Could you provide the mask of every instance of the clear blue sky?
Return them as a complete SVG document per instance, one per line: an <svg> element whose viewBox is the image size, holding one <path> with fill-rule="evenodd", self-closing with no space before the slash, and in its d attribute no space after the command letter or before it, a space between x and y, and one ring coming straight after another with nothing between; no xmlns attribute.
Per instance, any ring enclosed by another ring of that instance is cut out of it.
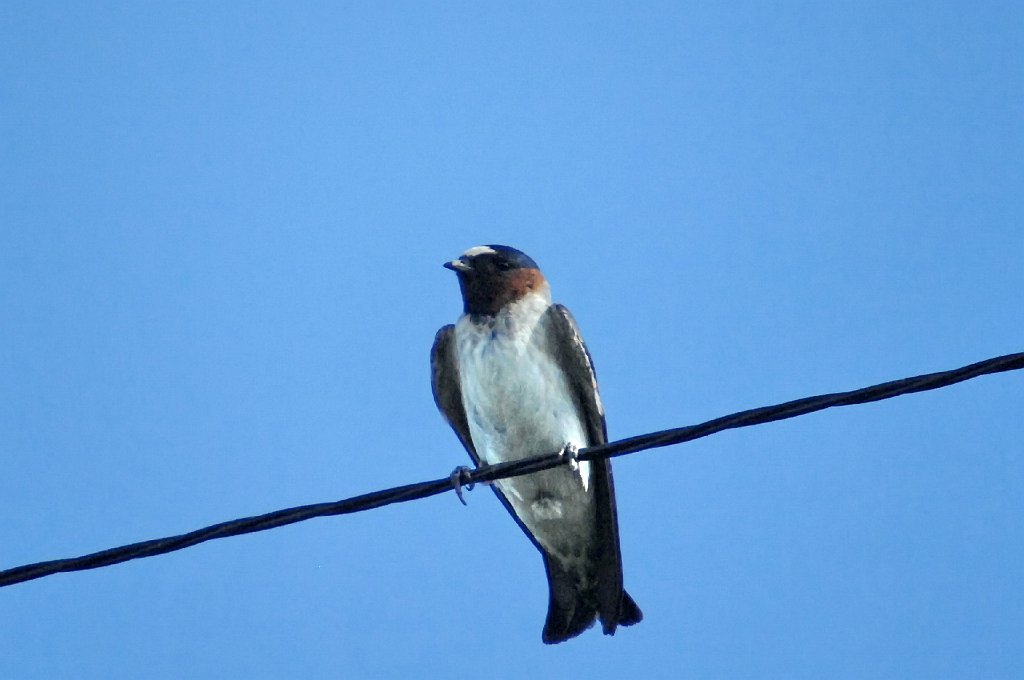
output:
<svg viewBox="0 0 1024 680"><path fill-rule="evenodd" d="M731 411L943 369L1024 348L1024 10L1019 2L945 3L81 3L6 2L0 10L0 545L1 568L187 531L214 522L440 476L468 460L430 399L427 354L436 329L461 311L455 278L439 264L478 243L509 243L533 255L579 321L595 358L613 439L705 420ZM1011 678L1024 676L1024 374L987 377L951 388L735 432L615 461L626 582L647 619L609 639L595 630L554 649L539 643L548 598L540 558L487 490L474 490L463 508L452 494L348 517L325 519L85 573L61 575L0 590L0 678L371 677Z"/></svg>

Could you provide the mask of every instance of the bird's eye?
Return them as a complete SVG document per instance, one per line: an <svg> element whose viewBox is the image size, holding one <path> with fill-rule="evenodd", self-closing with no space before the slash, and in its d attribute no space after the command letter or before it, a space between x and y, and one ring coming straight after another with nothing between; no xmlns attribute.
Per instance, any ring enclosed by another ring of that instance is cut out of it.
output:
<svg viewBox="0 0 1024 680"><path fill-rule="evenodd" d="M513 267L509 261L502 259L496 259L494 263L496 268L500 271L508 271Z"/></svg>

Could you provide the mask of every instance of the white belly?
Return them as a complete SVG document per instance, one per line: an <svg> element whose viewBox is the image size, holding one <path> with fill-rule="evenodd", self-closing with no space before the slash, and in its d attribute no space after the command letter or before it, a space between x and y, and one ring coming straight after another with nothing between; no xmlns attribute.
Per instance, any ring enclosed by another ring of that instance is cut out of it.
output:
<svg viewBox="0 0 1024 680"><path fill-rule="evenodd" d="M543 329L506 328L494 333L492 328L477 326L464 317L455 328L463 398L474 447L484 463L492 464L560 450L570 443L582 449L589 444L585 429L563 373L541 348L544 341ZM583 558L591 546L595 523L592 494L587 493L590 483L590 463L581 461L576 473L565 466L523 477L501 480L497 483L521 520L547 550L567 560Z"/></svg>

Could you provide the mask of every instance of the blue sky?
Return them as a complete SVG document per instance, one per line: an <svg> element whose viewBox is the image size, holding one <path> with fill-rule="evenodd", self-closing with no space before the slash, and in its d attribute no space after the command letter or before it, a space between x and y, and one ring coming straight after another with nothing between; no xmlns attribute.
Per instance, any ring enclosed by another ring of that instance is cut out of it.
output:
<svg viewBox="0 0 1024 680"><path fill-rule="evenodd" d="M1018 3L403 3L102 3L7 3L0 11L0 494L0 567L70 556L244 516L444 475L467 459L430 399L428 353L435 330L461 311L455 278L439 265L476 243L509 243L534 256L579 322L596 361L612 439L702 421L731 411L948 368L1024 348L1024 11ZM933 392L743 430L615 461L626 584L647 618L610 639L595 630L556 648L539 643L548 598L540 558L486 489L472 492L464 509L452 494L348 517L324 519L90 572L60 575L0 590L0 678L442 677L945 678L1007 678L1024 676L1024 418L1024 376L1012 372Z"/></svg>

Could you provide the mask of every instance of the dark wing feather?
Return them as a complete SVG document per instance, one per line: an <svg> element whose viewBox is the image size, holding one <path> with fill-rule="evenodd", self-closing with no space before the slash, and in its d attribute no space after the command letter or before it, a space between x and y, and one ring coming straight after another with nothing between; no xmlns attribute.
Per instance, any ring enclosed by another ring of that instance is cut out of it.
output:
<svg viewBox="0 0 1024 680"><path fill-rule="evenodd" d="M567 308L559 304L554 304L546 311L551 332L551 350L558 364L568 378L570 386L578 400L582 415L588 431L589 445L594 446L605 444L607 440L607 434L604 409L600 399L596 376L591 356L582 338L575 320Z"/></svg>
<svg viewBox="0 0 1024 680"><path fill-rule="evenodd" d="M455 325L445 325L437 332L431 352L432 388L434 400L439 410L469 454L475 465L479 466L479 457L473 445L469 429L467 416L462 398L459 368L455 344Z"/></svg>
<svg viewBox="0 0 1024 680"><path fill-rule="evenodd" d="M611 464L608 459L591 461L592 480L597 506L599 529L602 540L596 599L605 634L613 634L617 625L631 625L643 618L640 610L624 590L618 532L617 515ZM547 313L551 331L551 351L567 377L588 432L589 446L604 445L607 441L606 423L592 360L574 319L568 309L556 303L550 307Z"/></svg>

